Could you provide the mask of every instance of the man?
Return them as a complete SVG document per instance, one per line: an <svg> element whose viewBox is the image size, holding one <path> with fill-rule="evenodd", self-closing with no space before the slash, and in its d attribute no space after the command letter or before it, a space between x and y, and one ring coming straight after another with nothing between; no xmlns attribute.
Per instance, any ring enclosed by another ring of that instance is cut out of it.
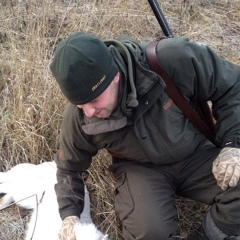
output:
<svg viewBox="0 0 240 240"><path fill-rule="evenodd" d="M240 239L240 129L240 67L220 58L210 48L193 43L185 38L161 40L157 47L158 58L163 68L184 97L193 105L197 102L211 100L213 105L213 114L217 122L215 126L216 140L220 147L216 147L204 137L182 113L164 91L165 83L156 73L151 71L146 60L145 50L148 43L141 44L128 37L104 42L91 35L79 32L72 35L61 42L56 50L51 69L63 93L70 103L65 112L61 131L60 148L55 158L58 168L56 190L63 225L60 234L60 239L74 239L73 224L77 221L82 210L83 188L82 174L90 167L92 157L103 147L113 155L113 162L110 168L118 180L115 203L115 209L122 223L123 235L125 239L140 239L153 240L172 239L177 230L176 211L174 204L175 194L211 205L210 211L206 215L200 228L189 239L202 239L217 240Z"/></svg>

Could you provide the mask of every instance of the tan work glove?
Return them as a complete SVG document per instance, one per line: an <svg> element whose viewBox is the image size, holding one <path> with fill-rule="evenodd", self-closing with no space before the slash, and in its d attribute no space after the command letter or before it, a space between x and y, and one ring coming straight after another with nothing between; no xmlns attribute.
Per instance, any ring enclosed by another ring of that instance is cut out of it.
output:
<svg viewBox="0 0 240 240"><path fill-rule="evenodd" d="M213 165L212 171L217 181L218 186L220 186L222 190L226 191L228 187L235 187L237 184L240 178L240 149L236 148L227 147L222 149L217 158L214 160Z"/></svg>
<svg viewBox="0 0 240 240"><path fill-rule="evenodd" d="M69 216L63 220L62 226L60 230L59 237L60 240L76 240L75 232L74 227L76 223L79 223L80 219L76 216Z"/></svg>

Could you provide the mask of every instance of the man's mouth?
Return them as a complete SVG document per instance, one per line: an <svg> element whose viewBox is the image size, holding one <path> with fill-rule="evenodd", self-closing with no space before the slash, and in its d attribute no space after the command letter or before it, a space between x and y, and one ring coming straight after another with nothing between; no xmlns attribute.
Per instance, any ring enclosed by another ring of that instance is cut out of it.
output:
<svg viewBox="0 0 240 240"><path fill-rule="evenodd" d="M93 114L98 117L98 116L102 115L99 113L103 110L101 109L97 111Z"/></svg>

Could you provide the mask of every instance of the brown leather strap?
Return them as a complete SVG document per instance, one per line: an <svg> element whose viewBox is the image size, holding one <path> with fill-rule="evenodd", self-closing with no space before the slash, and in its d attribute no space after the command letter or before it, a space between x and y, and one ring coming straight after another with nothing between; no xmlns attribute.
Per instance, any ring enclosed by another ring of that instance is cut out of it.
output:
<svg viewBox="0 0 240 240"><path fill-rule="evenodd" d="M162 78L166 84L166 88L165 90L168 95L183 113L210 141L216 145L215 138L215 137L212 131L205 123L198 114L191 106L187 101L177 89L161 66L156 54L156 47L159 41L155 41L150 43L147 48L146 51L147 58L150 69L157 73L158 75L162 77Z"/></svg>

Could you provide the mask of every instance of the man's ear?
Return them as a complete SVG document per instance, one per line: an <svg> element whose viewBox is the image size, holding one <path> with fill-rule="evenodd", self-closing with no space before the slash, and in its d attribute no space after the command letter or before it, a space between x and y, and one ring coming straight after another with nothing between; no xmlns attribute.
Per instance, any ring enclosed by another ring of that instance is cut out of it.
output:
<svg viewBox="0 0 240 240"><path fill-rule="evenodd" d="M114 76L113 83L118 84L120 80L120 73L119 71L115 77Z"/></svg>

